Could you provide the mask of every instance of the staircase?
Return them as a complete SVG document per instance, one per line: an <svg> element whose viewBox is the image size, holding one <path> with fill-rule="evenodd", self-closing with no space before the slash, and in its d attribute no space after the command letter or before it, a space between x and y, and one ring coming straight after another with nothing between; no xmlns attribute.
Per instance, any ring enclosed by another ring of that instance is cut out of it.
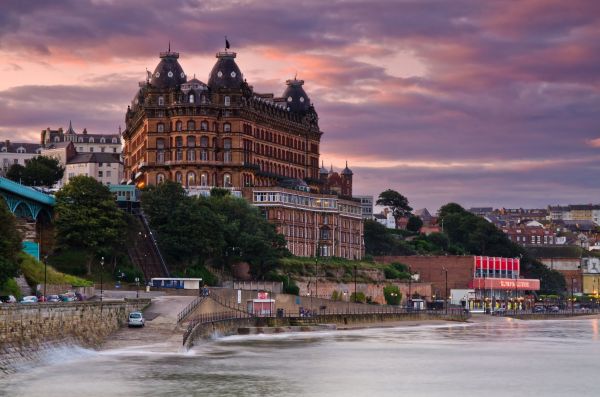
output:
<svg viewBox="0 0 600 397"><path fill-rule="evenodd" d="M22 296L28 296L33 294L31 289L23 275L18 276L20 277L15 278L15 280L21 292Z"/></svg>
<svg viewBox="0 0 600 397"><path fill-rule="evenodd" d="M132 262L143 272L146 282L155 277L169 277L168 269L159 249L146 219L142 212L133 215L136 217L136 234L134 238L134 244L128 248L128 253Z"/></svg>

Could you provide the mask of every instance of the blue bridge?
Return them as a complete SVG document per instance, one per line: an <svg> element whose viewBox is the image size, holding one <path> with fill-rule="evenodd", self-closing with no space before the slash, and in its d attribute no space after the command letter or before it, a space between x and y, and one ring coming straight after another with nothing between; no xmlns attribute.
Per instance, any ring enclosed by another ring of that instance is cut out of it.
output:
<svg viewBox="0 0 600 397"><path fill-rule="evenodd" d="M46 211L49 216L52 208L55 204L55 197L30 187L22 185L0 176L0 195L5 200L10 211L18 217L23 218L28 218L36 220L42 211Z"/></svg>
<svg viewBox="0 0 600 397"><path fill-rule="evenodd" d="M48 222L51 218L51 213L55 203L55 198L36 189L22 185L0 176L0 195L5 201L9 209L15 216L21 220L19 223L24 231L25 240L23 244L24 251L39 260L40 258L40 245L42 232L42 228L40 218L43 215ZM40 227L36 227L39 223Z"/></svg>

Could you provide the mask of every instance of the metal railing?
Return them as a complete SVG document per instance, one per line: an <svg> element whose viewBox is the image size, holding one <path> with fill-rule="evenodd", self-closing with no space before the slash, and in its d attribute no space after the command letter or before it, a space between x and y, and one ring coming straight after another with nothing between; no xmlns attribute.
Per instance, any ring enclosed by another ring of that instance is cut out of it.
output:
<svg viewBox="0 0 600 397"><path fill-rule="evenodd" d="M153 249L158 256L165 275L167 277L171 277L169 272L165 261L161 253L156 240L143 211L139 211L138 215L142 221L144 227L152 242Z"/></svg>
<svg viewBox="0 0 600 397"><path fill-rule="evenodd" d="M250 317L246 314L242 313L238 311L226 311L224 312L218 312L201 314L194 318L189 322L186 330L183 336L183 345L185 345L188 339L192 334L194 330L197 326L201 324L212 323L221 321L225 321L237 319L246 319Z"/></svg>
<svg viewBox="0 0 600 397"><path fill-rule="evenodd" d="M197 297L190 303L181 311L178 314L177 318L177 322L178 324L194 310L198 307L201 302L207 297L203 296L199 296L201 297Z"/></svg>

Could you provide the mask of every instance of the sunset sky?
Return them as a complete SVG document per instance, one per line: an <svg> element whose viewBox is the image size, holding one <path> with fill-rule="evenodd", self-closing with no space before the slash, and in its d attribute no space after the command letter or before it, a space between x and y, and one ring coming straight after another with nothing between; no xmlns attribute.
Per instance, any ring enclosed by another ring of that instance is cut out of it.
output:
<svg viewBox="0 0 600 397"><path fill-rule="evenodd" d="M404 193L415 208L427 207L432 211L453 200L467 206L541 207L549 204L600 203L600 1L583 0L322 1L247 1L69 0L35 1L4 1L0 6L0 139L38 142L40 129L66 127L71 119L76 130L114 134L124 123L124 113L147 69L153 71L169 41L187 75L205 81L227 34L245 78L257 92L282 94L286 81L297 73L319 114L322 137L321 156L327 167L342 168L347 159L355 177L355 194L377 195L388 187Z"/></svg>

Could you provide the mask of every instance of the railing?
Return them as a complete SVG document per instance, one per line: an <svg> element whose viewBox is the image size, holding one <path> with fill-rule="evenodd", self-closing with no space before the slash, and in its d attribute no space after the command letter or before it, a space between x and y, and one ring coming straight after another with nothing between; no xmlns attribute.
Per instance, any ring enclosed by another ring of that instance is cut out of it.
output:
<svg viewBox="0 0 600 397"><path fill-rule="evenodd" d="M147 233L150 237L152 241L153 249L158 256L165 275L170 278L170 274L166 265L166 263L161 253L157 243L151 230L148 222L142 210L138 214L141 219L144 227Z"/></svg>
<svg viewBox="0 0 600 397"><path fill-rule="evenodd" d="M228 311L226 312L220 312L201 314L193 319L189 322L186 330L183 336L183 345L185 345L188 339L196 327L201 324L212 323L220 321L226 321L236 319L242 319L249 318L248 314L241 313L237 311Z"/></svg>
<svg viewBox="0 0 600 397"><path fill-rule="evenodd" d="M215 292L215 289L212 289L210 294L208 297L215 301L217 303L223 306L238 312L245 313L243 314L248 315L246 308L236 303L232 303L230 300L226 300L219 296L218 292Z"/></svg>
<svg viewBox="0 0 600 397"><path fill-rule="evenodd" d="M179 323L186 317L194 310L195 310L200 303L205 299L205 296L199 296L201 297L197 297L181 311L178 314L177 319L177 323Z"/></svg>

